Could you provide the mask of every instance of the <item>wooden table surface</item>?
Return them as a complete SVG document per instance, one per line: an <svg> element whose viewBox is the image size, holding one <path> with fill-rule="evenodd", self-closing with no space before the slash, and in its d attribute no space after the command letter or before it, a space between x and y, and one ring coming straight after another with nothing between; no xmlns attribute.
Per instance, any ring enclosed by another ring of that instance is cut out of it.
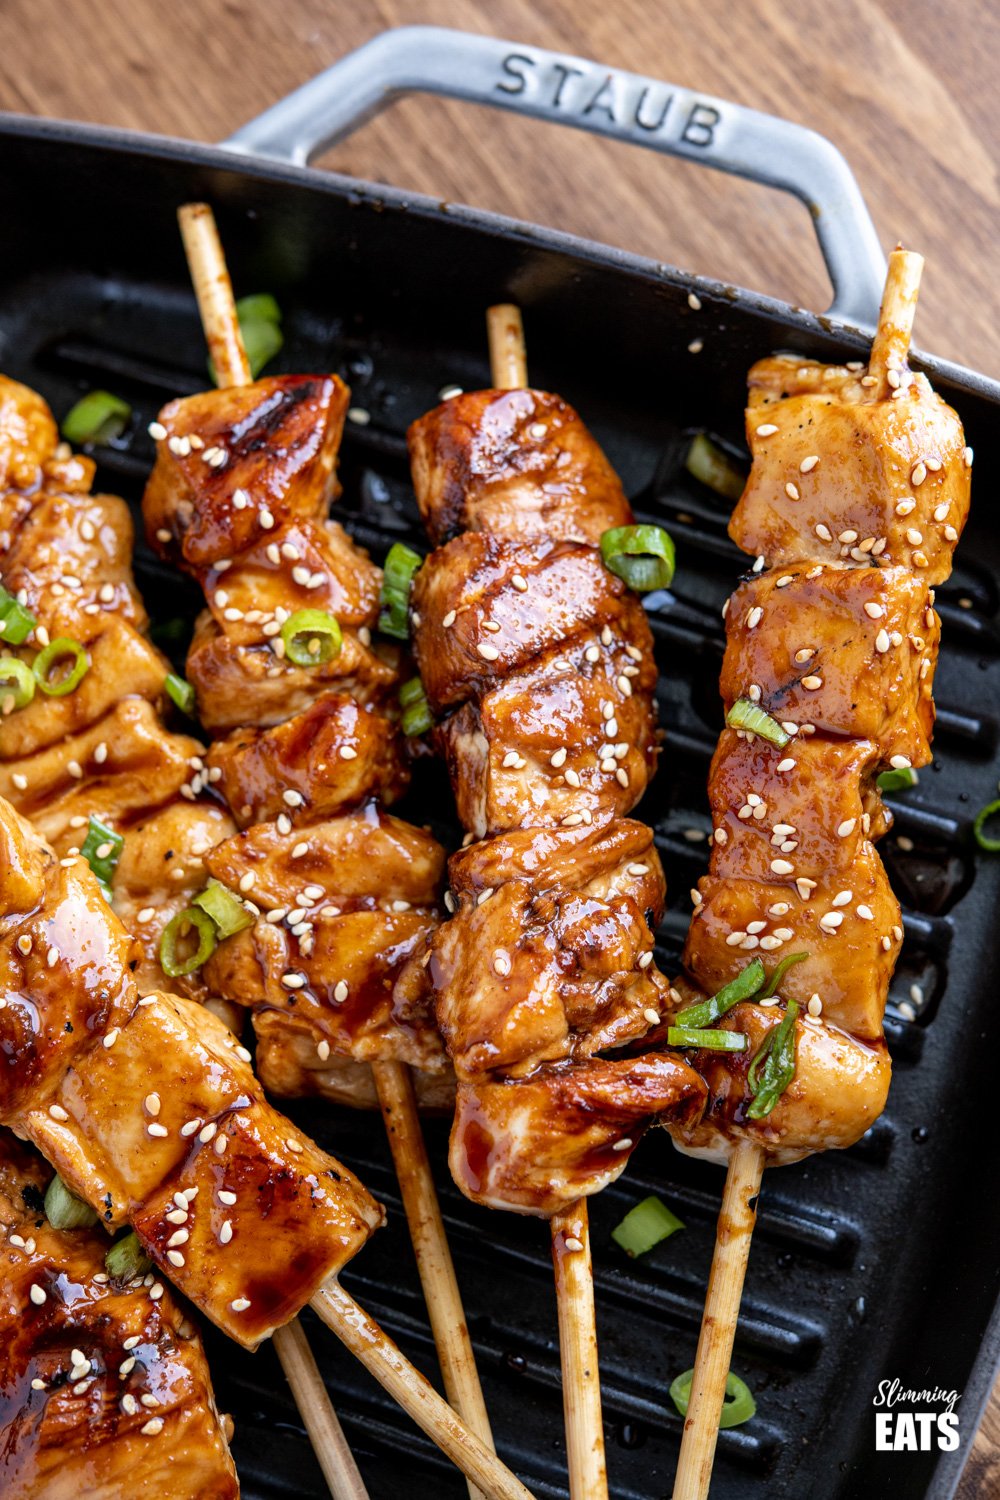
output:
<svg viewBox="0 0 1000 1500"><path fill-rule="evenodd" d="M995 82L1000 63L1000 8L984 1L956 6L925 0L890 5L869 0L742 0L674 0L656 5L633 0L418 0L282 0L3 0L0 4L0 109L99 122L209 141L220 139L332 61L387 26L417 22L453 25L574 52L787 116L829 135L845 153L859 180L885 247L899 240L928 257L916 334L920 346L992 374L1000 374L995 224L999 205L1000 112L995 107ZM342 170L548 224L820 308L830 299L806 210L787 197L608 141L447 102L411 98L330 153L328 163ZM998 1386L966 1471L959 1500L1000 1495L1000 1392Z"/></svg>

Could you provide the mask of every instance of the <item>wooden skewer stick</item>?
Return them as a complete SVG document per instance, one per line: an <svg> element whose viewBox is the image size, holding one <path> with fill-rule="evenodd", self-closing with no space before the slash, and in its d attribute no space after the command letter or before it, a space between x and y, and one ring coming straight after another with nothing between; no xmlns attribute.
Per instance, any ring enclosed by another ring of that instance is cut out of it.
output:
<svg viewBox="0 0 1000 1500"><path fill-rule="evenodd" d="M252 374L235 309L235 301L228 269L212 209L206 203L191 203L179 207L178 220L207 345L220 388L251 384Z"/></svg>
<svg viewBox="0 0 1000 1500"><path fill-rule="evenodd" d="M327 1392L304 1332L298 1319L274 1331L272 1341L331 1493L335 1500L369 1500L368 1492Z"/></svg>
<svg viewBox="0 0 1000 1500"><path fill-rule="evenodd" d="M764 1167L764 1153L756 1143L742 1138L734 1147L729 1164L718 1223L716 1240L672 1500L703 1500L708 1494L721 1416L755 1218L755 1206Z"/></svg>
<svg viewBox="0 0 1000 1500"><path fill-rule="evenodd" d="M421 1128L411 1071L406 1065L392 1060L372 1063L373 1075L401 1192L448 1401L490 1450L494 1445L463 1306ZM470 1500L481 1500L480 1492L470 1484Z"/></svg>
<svg viewBox="0 0 1000 1500"><path fill-rule="evenodd" d="M335 1278L331 1278L310 1301L317 1314L442 1451L492 1500L532 1500L530 1493L479 1438L469 1431L460 1418Z"/></svg>
<svg viewBox="0 0 1000 1500"><path fill-rule="evenodd" d="M761 1146L745 1138L737 1142L730 1157L682 1441L672 1500L704 1500L708 1493L739 1312L765 1158ZM890 398L897 384L889 379L891 372L905 369L923 265L923 257L898 247L891 255L868 372L875 380L866 388L868 401Z"/></svg>
<svg viewBox="0 0 1000 1500"><path fill-rule="evenodd" d="M888 399L899 382L890 378L893 371L902 372L906 365L924 261L922 256L899 247L891 253L876 332L869 361L868 376L875 378L867 388L869 401Z"/></svg>
<svg viewBox="0 0 1000 1500"><path fill-rule="evenodd" d="M448 1396L469 1425L469 1432L371 1319L339 1289L322 1292L313 1303L322 1318L352 1348L344 1329L331 1321L333 1307L351 1303L353 1320L364 1319L383 1346L363 1361L470 1478L470 1500L481 1500L477 1476L487 1475L486 1494L528 1496L527 1492L493 1455L493 1441L466 1321L424 1144L409 1070L402 1064L379 1063L373 1069L397 1169L417 1261ZM191 203L177 210L181 232L205 334L220 387L247 385L252 377L238 322L232 286L212 209L207 203ZM288 1377L325 1474L340 1463L342 1449L328 1440L335 1428L355 1476L357 1472L312 1355L297 1366L300 1389ZM447 1445L443 1413L454 1421L464 1440ZM336 1470L343 1494L351 1496L352 1473L342 1467ZM308 1347L297 1322L289 1326L296 1345ZM466 1445L475 1444L481 1456L466 1462ZM323 1421L313 1430L310 1413L322 1411ZM285 1361L279 1340L278 1357Z"/></svg>
<svg viewBox="0 0 1000 1500"><path fill-rule="evenodd" d="M551 1238L559 1323L564 1408L571 1500L605 1500L608 1494L587 1202L582 1197L551 1218ZM515 389L528 387L526 346L520 309L514 304L498 304L487 310L487 328L492 380L497 389Z"/></svg>

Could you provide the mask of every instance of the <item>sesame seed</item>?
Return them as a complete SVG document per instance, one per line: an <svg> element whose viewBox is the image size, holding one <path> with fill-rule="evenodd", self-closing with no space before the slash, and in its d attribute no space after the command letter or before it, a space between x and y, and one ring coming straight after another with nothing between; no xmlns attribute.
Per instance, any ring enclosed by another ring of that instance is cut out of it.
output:
<svg viewBox="0 0 1000 1500"><path fill-rule="evenodd" d="M913 565L921 569L929 566L929 561L924 552L920 551L915 551L912 555Z"/></svg>
<svg viewBox="0 0 1000 1500"><path fill-rule="evenodd" d="M819 456L814 454L806 457L802 460L799 466L800 472L804 474L808 473L815 469L819 462Z"/></svg>
<svg viewBox="0 0 1000 1500"><path fill-rule="evenodd" d="M894 508L896 516L903 517L910 514L915 508L916 502L911 498L899 501Z"/></svg>
<svg viewBox="0 0 1000 1500"><path fill-rule="evenodd" d="M269 530L273 528L275 524L274 516L270 510L266 509L262 509L259 514L259 523L262 529Z"/></svg>
<svg viewBox="0 0 1000 1500"><path fill-rule="evenodd" d="M166 1252L166 1257L173 1266L180 1268L185 1265L185 1258L182 1252L172 1249Z"/></svg>
<svg viewBox="0 0 1000 1500"><path fill-rule="evenodd" d="M964 464L967 468L972 466L974 454L972 447L966 446L963 451L963 460Z"/></svg>
<svg viewBox="0 0 1000 1500"><path fill-rule="evenodd" d="M216 1122L209 1122L199 1131L198 1136L200 1143L207 1144L215 1136L218 1127Z"/></svg>
<svg viewBox="0 0 1000 1500"><path fill-rule="evenodd" d="M477 652L486 661L494 661L498 659L500 654L498 649L487 643L483 642L477 645Z"/></svg>
<svg viewBox="0 0 1000 1500"><path fill-rule="evenodd" d="M69 1118L67 1111L58 1104L54 1103L49 1105L48 1112L52 1118L60 1122L66 1122Z"/></svg>
<svg viewBox="0 0 1000 1500"><path fill-rule="evenodd" d="M772 951L781 946L783 941L776 934L761 937L760 942L761 949L768 951Z"/></svg>
<svg viewBox="0 0 1000 1500"><path fill-rule="evenodd" d="M869 921L874 919L872 910L865 904L859 904L856 909L856 913L862 920Z"/></svg>
<svg viewBox="0 0 1000 1500"><path fill-rule="evenodd" d="M283 793L283 799L286 805L293 808L298 808L304 804L304 797L298 792L291 789L286 789ZM290 826L287 831L290 831Z"/></svg>
<svg viewBox="0 0 1000 1500"><path fill-rule="evenodd" d="M922 533L915 528L911 528L906 531L906 540L912 546L920 546L923 540Z"/></svg>
<svg viewBox="0 0 1000 1500"><path fill-rule="evenodd" d="M785 876L792 874L794 867L790 862L784 859L775 859L770 862L770 868L772 872L778 875Z"/></svg>
<svg viewBox="0 0 1000 1500"><path fill-rule="evenodd" d="M143 1435L155 1436L162 1432L164 1425L163 1419L158 1417L154 1417L144 1424L140 1430Z"/></svg>
<svg viewBox="0 0 1000 1500"><path fill-rule="evenodd" d="M115 1043L119 1034L119 1028L113 1028L103 1037L102 1042L105 1049L110 1049Z"/></svg>
<svg viewBox="0 0 1000 1500"><path fill-rule="evenodd" d="M912 763L909 757L900 754L890 757L890 766L894 769L906 769L911 767Z"/></svg>
<svg viewBox="0 0 1000 1500"><path fill-rule="evenodd" d="M884 654L888 652L891 644L889 635L883 627L878 633L875 640L875 645L876 651L880 654Z"/></svg>
<svg viewBox="0 0 1000 1500"><path fill-rule="evenodd" d="M874 601L866 601L863 608L870 619L879 619L885 616L886 611L884 606Z"/></svg>
<svg viewBox="0 0 1000 1500"><path fill-rule="evenodd" d="M294 1138L289 1137L285 1139L285 1144L288 1150L295 1154L303 1154L303 1148L301 1143Z"/></svg>
<svg viewBox="0 0 1000 1500"><path fill-rule="evenodd" d="M561 747L550 757L550 765L555 768L563 766L567 758L567 751L565 747Z"/></svg>
<svg viewBox="0 0 1000 1500"><path fill-rule="evenodd" d="M843 913L840 911L829 911L820 918L819 925L827 931L833 931L840 927L843 921Z"/></svg>
<svg viewBox="0 0 1000 1500"><path fill-rule="evenodd" d="M794 657L795 663L802 664L809 660L814 656L815 652L814 648L801 648L795 653Z"/></svg>
<svg viewBox="0 0 1000 1500"><path fill-rule="evenodd" d="M523 593L528 591L528 584L526 579L519 573L514 573L511 578L512 585L517 591Z"/></svg>
<svg viewBox="0 0 1000 1500"><path fill-rule="evenodd" d="M692 291L688 295L687 299L688 305L693 311L701 311L702 303L697 294Z"/></svg>
<svg viewBox="0 0 1000 1500"><path fill-rule="evenodd" d="M688 352L694 354L702 352L704 345L704 341L700 338L696 338L687 345Z"/></svg>
<svg viewBox="0 0 1000 1500"><path fill-rule="evenodd" d="M46 1294L42 1287L37 1284L32 1284L29 1290L29 1297L33 1304L40 1306L46 1302Z"/></svg>
<svg viewBox="0 0 1000 1500"><path fill-rule="evenodd" d="M924 480L927 474L927 466L923 461L919 461L912 470L910 476L911 483L914 487L918 487Z"/></svg>
<svg viewBox="0 0 1000 1500"><path fill-rule="evenodd" d="M849 904L853 896L853 891L845 889L837 893L834 897L832 903L833 907L840 907Z"/></svg>
<svg viewBox="0 0 1000 1500"><path fill-rule="evenodd" d="M828 528L822 523L817 523L815 527L815 531L818 537L825 542L829 542L833 540L832 534Z"/></svg>
<svg viewBox="0 0 1000 1500"><path fill-rule="evenodd" d="M838 837L848 837L854 830L856 825L857 819L852 817L843 821L838 825L837 832Z"/></svg>
<svg viewBox="0 0 1000 1500"><path fill-rule="evenodd" d="M190 1237L189 1230L185 1228L180 1228L167 1240L167 1248L173 1248L179 1245L187 1242Z"/></svg>
<svg viewBox="0 0 1000 1500"><path fill-rule="evenodd" d="M802 686L810 691L815 691L820 689L823 684L823 680L819 676L813 675L808 675L802 679Z"/></svg>
<svg viewBox="0 0 1000 1500"><path fill-rule="evenodd" d="M196 1133L200 1128L202 1124L201 1117L190 1120L180 1130L181 1137L189 1137ZM175 1194L174 1200L178 1207L184 1207L187 1200L177 1201L182 1195Z"/></svg>
<svg viewBox="0 0 1000 1500"><path fill-rule="evenodd" d="M188 1213L186 1209L176 1208L166 1213L165 1218L166 1222L172 1224L176 1225L185 1223L188 1217Z"/></svg>
<svg viewBox="0 0 1000 1500"><path fill-rule="evenodd" d="M163 1285L158 1282L154 1282L149 1291L150 1299L155 1302L162 1298L164 1291Z"/></svg>
<svg viewBox="0 0 1000 1500"><path fill-rule="evenodd" d="M504 949L498 949L494 951L493 960L493 966L496 973L504 978L509 975L511 971L511 962L509 954Z"/></svg>
<svg viewBox="0 0 1000 1500"><path fill-rule="evenodd" d="M807 1003L808 1014L814 1018L819 1016L822 1011L822 1001L820 996L815 992Z"/></svg>
<svg viewBox="0 0 1000 1500"><path fill-rule="evenodd" d="M651 951L646 951L638 957L637 964L640 969L645 969L652 963L653 955Z"/></svg>
<svg viewBox="0 0 1000 1500"><path fill-rule="evenodd" d="M756 606L748 612L746 619L746 624L749 629L754 629L759 623L764 612L760 606Z"/></svg>
<svg viewBox="0 0 1000 1500"><path fill-rule="evenodd" d="M219 1242L224 1245L230 1243L233 1237L233 1227L231 1221L227 1220L222 1224L219 1233Z"/></svg>
<svg viewBox="0 0 1000 1500"><path fill-rule="evenodd" d="M169 1133L167 1128L163 1125L154 1121L147 1124L147 1133L153 1137L166 1138Z"/></svg>
<svg viewBox="0 0 1000 1500"><path fill-rule="evenodd" d="M250 1300L244 1297L240 1297L233 1300L230 1305L233 1311L240 1312L247 1310L251 1305Z"/></svg>
<svg viewBox="0 0 1000 1500"><path fill-rule="evenodd" d="M755 430L756 435L760 437L767 437L773 435L778 432L778 426L772 423L766 423L758 426Z"/></svg>
<svg viewBox="0 0 1000 1500"><path fill-rule="evenodd" d="M317 1044L317 1052L319 1057L322 1061L326 1061L330 1055L330 1045L325 1039L321 1039Z"/></svg>
<svg viewBox="0 0 1000 1500"><path fill-rule="evenodd" d="M349 992L348 984L342 979L337 982L334 988L333 997L336 1003L343 1003L347 1000Z"/></svg>

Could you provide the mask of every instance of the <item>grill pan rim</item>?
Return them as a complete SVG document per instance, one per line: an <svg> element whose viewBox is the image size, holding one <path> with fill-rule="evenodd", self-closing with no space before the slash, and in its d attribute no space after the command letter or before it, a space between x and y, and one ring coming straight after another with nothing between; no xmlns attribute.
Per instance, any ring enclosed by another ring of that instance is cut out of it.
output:
<svg viewBox="0 0 1000 1500"><path fill-rule="evenodd" d="M736 287L589 240L480 209L442 203L429 196L315 168L299 166L172 137L0 112L0 142L9 137L86 149L112 158L123 155L207 169L236 178L290 185L317 194L461 226L466 231L566 257L580 265L612 271L643 285L697 293L782 325L792 334L840 344L846 357L869 346L871 334L764 294ZM957 1450L939 1456L924 1500L950 1500L957 1488L1000 1366L1000 1299L995 1303L962 1397L965 1410L975 1410L976 1422L965 1430ZM936 383L949 387L949 395L967 393L1000 410L1000 381L953 362L915 351L914 359ZM711 362L710 346L706 346L703 361Z"/></svg>

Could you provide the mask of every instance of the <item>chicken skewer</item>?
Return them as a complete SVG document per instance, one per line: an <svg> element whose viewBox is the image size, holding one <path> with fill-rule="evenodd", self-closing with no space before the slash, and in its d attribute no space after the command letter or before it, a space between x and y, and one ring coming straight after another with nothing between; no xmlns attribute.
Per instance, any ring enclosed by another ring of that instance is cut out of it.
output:
<svg viewBox="0 0 1000 1500"><path fill-rule="evenodd" d="M81 1493L99 1500L116 1500L125 1493L155 1493L167 1500L236 1500L240 1489L227 1442L226 1420L217 1412L200 1336L168 1292L152 1303L140 1277L121 1284L105 1270L106 1237L95 1223L55 1229L46 1216L53 1189L51 1169L6 1131L0 1131L0 1341L5 1397L0 1433L4 1493L11 1500L75 1500ZM64 1289L61 1301L34 1305L28 1287L57 1279Z"/></svg>
<svg viewBox="0 0 1000 1500"><path fill-rule="evenodd" d="M206 1316L248 1349L296 1315L306 1301L433 1440L487 1494L505 1500L526 1500L528 1492L462 1422L336 1279L339 1272L382 1221L382 1211L354 1176L268 1105L226 1026L206 1009L180 996L158 993L139 997L132 971L136 948L111 910L91 869L76 857L58 861L26 822L0 798L0 959L6 1003L0 1011L0 1038L9 1064L0 1083L0 1121L43 1151L73 1195L90 1204L110 1228L130 1223L142 1249ZM29 1286L30 1307L61 1299L60 1285L45 1277ZM150 1301L163 1297L162 1282L152 1281Z"/></svg>
<svg viewBox="0 0 1000 1500"><path fill-rule="evenodd" d="M430 707L444 718L437 729L469 840L450 863L452 920L435 935L431 965L439 1021L456 1069L459 1095L449 1157L455 1182L475 1201L550 1217L559 1314L571 1493L575 1500L598 1500L607 1493L586 1198L620 1174L639 1136L656 1116L698 1118L705 1095L701 1079L679 1059L659 1054L610 1060L598 1054L643 1037L667 1009L667 984L652 964L652 930L663 908L663 878L649 829L623 816L638 800L655 763L653 643L641 604L600 559L600 536L632 519L619 481L577 416L559 398L528 389L518 309L493 308L488 323L495 390L456 395L410 427L409 444L418 504L436 547L414 580L411 615L417 659Z"/></svg>
<svg viewBox="0 0 1000 1500"><path fill-rule="evenodd" d="M383 820L383 853L393 858L392 841L408 850L405 870L395 877L375 864L351 887L351 849L340 830L364 829L376 802L357 814L350 803L398 790L397 731L376 697L393 681L384 663L369 651L368 627L357 625L353 693L337 695L321 674L310 684L310 664L300 669L301 691L286 704L266 705L255 740L242 729L212 748L208 761L222 769L226 793L251 784L249 819L243 805L234 809L243 824L280 808L273 857L287 844L289 875L313 860L312 887L303 873L294 883L305 891L288 902L301 918L302 940L282 979L305 981L293 994L300 1018L330 971L328 1018L340 1042L365 1026L365 991L384 1005L379 982L419 995L428 988L420 958L438 917L436 903L442 856L434 840L394 820ZM392 1015L381 1039L373 1024L365 1049L390 1141L447 1394L453 1405L488 1446L492 1438L460 1295L419 1123L414 1088L406 1056L443 1069L443 1050L428 1016L424 1021L410 1002L409 1037ZM178 217L220 393L194 398L203 423L234 388L254 390L223 252L211 209L202 203L182 207ZM321 552L307 586L324 580L323 534L302 515L296 523L266 527L264 564L271 570L270 588L292 604L304 569L294 563L312 544ZM364 974L364 948L350 952L350 918L340 914L375 879L388 888L394 877L406 884L365 940L372 953L371 973ZM252 856L273 834L274 825L262 822L217 852L215 873L265 888L270 871ZM181 545L181 560L213 595L212 575L222 574L227 600L238 598L247 551L235 524L224 541L227 567L192 564ZM155 476L146 502L154 535L165 552L160 530L173 542L185 528L180 505L163 500L164 483ZM249 985L236 942L223 946L209 969L223 993L246 996ZM211 644L191 664L203 713L216 715L218 681L199 664L213 650ZM273 654L284 639L265 634L263 617L256 625L263 656L279 683L289 657ZM189 490L190 524L205 531L213 505L205 487ZM362 577L377 576L366 559L343 535L341 565ZM322 860L324 836L343 845L333 891L330 868ZM223 606L222 628L247 633L247 611ZM194 431L195 415L170 408L162 415L165 423ZM328 733L320 753L307 730L325 713ZM171 470L178 443L160 438L160 464ZM353 776L339 806L333 803L344 766ZM256 704L250 691L240 705L244 719L252 719ZM266 1063L261 1075L280 1093L282 1080ZM346 615L326 625L348 634L351 622ZM230 447L216 425L214 453ZM253 757L253 776L241 776L240 764ZM249 932L241 937L242 951L259 939ZM272 438L274 468L280 468L277 438ZM355 727L357 734L339 733L340 720ZM242 493L254 505L262 486ZM430 874L422 889L417 875L422 868ZM370 750L366 735L385 750ZM419 1026L425 1040L414 1051ZM332 381L337 399L346 392ZM267 497L276 510L285 502Z"/></svg>
<svg viewBox="0 0 1000 1500"><path fill-rule="evenodd" d="M146 617L130 571L131 521L124 503L115 497L88 495L94 462L80 456L57 458L55 423L40 397L11 381L3 381L2 415L7 444L7 482L24 481L5 493L4 572L19 607L35 624L25 640L46 649L54 639L79 644L90 666L73 694L44 701L45 683L27 712L7 713L0 729L0 790L52 840L59 852L75 856L82 844L105 873L108 899L143 945L143 958L136 977L141 991L156 991L168 982L161 960L162 932L206 883L203 855L211 844L234 833L236 827L214 800L203 795L204 765L195 740L169 733L161 721L170 666L141 631ZM336 1470L335 1500L363 1500L364 1486L301 1331L289 1326L275 1331L274 1345L329 1483ZM208 995L197 977L179 974L188 994L209 1004L235 1030L241 1025L242 1008ZM81 829L101 830L84 841Z"/></svg>
<svg viewBox="0 0 1000 1500"><path fill-rule="evenodd" d="M746 994L723 1022L763 1046L748 1068L745 1052L702 1054L710 1101L703 1126L673 1132L680 1148L727 1159L728 1171L674 1489L675 1500L705 1500L709 1487L763 1167L857 1140L882 1110L890 1079L881 1021L902 936L898 907L872 844L890 823L875 786L879 771L927 764L933 717L931 685L939 632L932 587L946 578L967 511L970 457L957 416L906 363L923 260L899 249L892 255L869 369L813 366L789 357L762 361L751 373L747 426L754 467L729 529L738 544L771 564L730 599L722 687L730 725L721 738L710 776L715 831L710 876L701 882L685 955L685 994L695 1001L732 981L740 952L802 948L776 990L785 1001L784 1019ZM813 773L811 801L795 786Z"/></svg>

